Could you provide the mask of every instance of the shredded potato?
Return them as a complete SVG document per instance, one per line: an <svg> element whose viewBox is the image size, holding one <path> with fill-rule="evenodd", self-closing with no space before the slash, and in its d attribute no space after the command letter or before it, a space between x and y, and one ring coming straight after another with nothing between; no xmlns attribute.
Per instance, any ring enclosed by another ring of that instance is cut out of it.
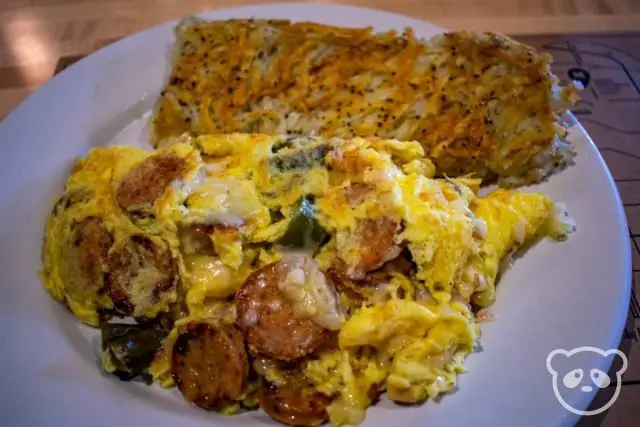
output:
<svg viewBox="0 0 640 427"><path fill-rule="evenodd" d="M569 106L577 103L577 86L559 87L557 78L549 72L550 57L500 34L488 33L453 32L437 36L427 42L418 40L409 27L401 36L393 31L376 34L370 28L352 29L276 20L238 20L208 22L188 19L178 26L172 73L157 106L153 122L155 142L187 132L196 135L211 133L252 132L279 134L321 135L327 137L377 136L388 139L419 141L441 174L455 177L473 172L480 178L500 177L502 182L509 185L538 181L571 160L560 119Z"/></svg>

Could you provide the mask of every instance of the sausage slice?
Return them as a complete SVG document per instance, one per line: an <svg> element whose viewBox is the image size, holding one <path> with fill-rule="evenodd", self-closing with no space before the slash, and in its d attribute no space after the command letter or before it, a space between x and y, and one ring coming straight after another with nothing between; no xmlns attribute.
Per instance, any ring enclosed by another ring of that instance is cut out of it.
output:
<svg viewBox="0 0 640 427"><path fill-rule="evenodd" d="M250 348L269 357L281 360L293 360L304 356L312 352L320 346L330 335L329 331L308 318L296 315L291 304L279 287L279 282L284 281L290 271L290 267L286 261L280 261L263 267L250 275L236 295L237 323L247 338Z"/></svg>
<svg viewBox="0 0 640 427"><path fill-rule="evenodd" d="M400 248L394 244L394 239L398 227L398 223L392 219L384 218L374 220L368 219L360 222L356 230L356 234L359 241L360 251L359 256L359 260L356 266L357 270L364 273L375 269L381 266L387 261L396 257L400 254Z"/></svg>
<svg viewBox="0 0 640 427"><path fill-rule="evenodd" d="M279 386L267 382L263 380L260 387L258 397L261 408L271 417L278 422L289 425L300 426L313 426L323 423L327 418L326 407L330 402L330 398L319 393L305 393L304 384L300 381L289 382Z"/></svg>
<svg viewBox="0 0 640 427"><path fill-rule="evenodd" d="M67 251L68 265L66 283L66 290L71 298L83 295L95 295L104 290L104 273L107 268L107 255L112 243L111 237L102 220L95 217L88 217L73 225L71 230L72 236L71 246Z"/></svg>
<svg viewBox="0 0 640 427"><path fill-rule="evenodd" d="M186 400L192 402L202 408L209 410L223 409L226 405L241 398L248 381L249 364L244 345L242 334L233 327L224 327L216 326L206 323L189 323L185 332L178 337L173 348L172 365L172 374L174 381Z"/></svg>
<svg viewBox="0 0 640 427"><path fill-rule="evenodd" d="M163 194L165 190L173 180L177 179L183 173L187 166L186 161L174 153L155 155L147 158L132 168L124 177L119 184L116 195L116 200L123 209L128 211L138 209L144 205L152 203Z"/></svg>
<svg viewBox="0 0 640 427"><path fill-rule="evenodd" d="M160 311L166 309L167 300L171 301L176 289L178 276L176 263L167 247L156 243L146 236L134 235L120 248L111 252L108 262L109 270L107 277L108 293L116 308L124 314L136 316L152 317Z"/></svg>

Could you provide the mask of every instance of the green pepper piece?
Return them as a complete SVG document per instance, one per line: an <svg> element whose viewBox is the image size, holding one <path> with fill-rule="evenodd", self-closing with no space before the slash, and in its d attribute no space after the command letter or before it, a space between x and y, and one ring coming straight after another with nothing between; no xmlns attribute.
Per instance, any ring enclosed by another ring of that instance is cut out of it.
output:
<svg viewBox="0 0 640 427"><path fill-rule="evenodd" d="M311 201L307 198L302 198L297 204L294 214L285 233L280 239L278 243L283 246L301 249L315 249L322 244L328 235L326 231L318 222L315 216L316 214L315 208Z"/></svg>
<svg viewBox="0 0 640 427"><path fill-rule="evenodd" d="M161 346L162 340L166 335L166 330L158 325L145 326L126 324L111 324L107 323L102 325L102 338L103 364L106 370L111 371L122 380L129 380L143 373L153 359L156 351Z"/></svg>
<svg viewBox="0 0 640 427"><path fill-rule="evenodd" d="M285 172L300 171L308 170L314 167L323 165L325 157L330 148L329 144L321 144L313 146L306 147L278 155L276 155L270 159L269 163L272 171L281 173Z"/></svg>

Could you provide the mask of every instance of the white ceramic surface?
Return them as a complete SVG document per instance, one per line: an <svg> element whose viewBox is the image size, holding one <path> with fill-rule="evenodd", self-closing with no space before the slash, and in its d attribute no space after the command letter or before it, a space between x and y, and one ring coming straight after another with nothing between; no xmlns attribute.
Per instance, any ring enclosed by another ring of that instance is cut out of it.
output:
<svg viewBox="0 0 640 427"><path fill-rule="evenodd" d="M187 405L176 392L132 383L122 383L101 373L97 357L98 335L78 322L43 291L38 276L43 228L53 197L60 192L74 156L83 155L92 147L118 142L144 145L144 122L140 120L156 99L168 74L173 22L124 39L75 64L38 90L0 124L0 344L0 412L5 426L196 426L258 424L272 423L258 412L228 418ZM572 133L578 150L577 164L537 188L566 203L579 229L566 243L542 242L514 265L501 282L494 311L497 319L483 327L482 350L470 356L456 392L419 407L400 407L384 401L368 411L366 426L569 426L577 420L555 400L550 376L545 367L546 355L554 349L589 345L606 349L617 347L626 314L630 285L630 260L626 221L614 183L596 148L579 126ZM219 11L202 15L212 19L259 17L311 20L346 26L373 26L380 30L412 26L418 36L430 36L440 30L433 25L394 14L352 7L320 5L270 5ZM568 398L577 407L585 407L594 395L576 390ZM594 360L593 366L606 369L602 361Z"/></svg>

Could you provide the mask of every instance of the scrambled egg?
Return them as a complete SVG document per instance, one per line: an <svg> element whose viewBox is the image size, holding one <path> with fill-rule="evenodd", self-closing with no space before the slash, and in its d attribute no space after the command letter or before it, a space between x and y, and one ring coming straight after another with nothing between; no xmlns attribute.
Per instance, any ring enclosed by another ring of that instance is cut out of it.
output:
<svg viewBox="0 0 640 427"><path fill-rule="evenodd" d="M93 326L98 324L98 309L112 309L113 304L109 297L103 292L102 273L112 238L109 233L117 229L124 235L134 227L130 220L120 213L112 198L112 185L114 176L143 156L143 153L133 148L118 147L114 148L93 150L87 158L77 162L68 181L64 194L56 201L48 221L43 251L44 267L42 275L46 288L55 299L65 303L72 312L81 320ZM84 238L77 225L90 218L100 219L92 234L100 234L104 236L88 236ZM93 259L82 262L86 252L83 247L83 241L88 241L87 246L95 247L96 253Z"/></svg>
<svg viewBox="0 0 640 427"><path fill-rule="evenodd" d="M463 273L463 280L459 283L461 288L471 284L469 291L462 291L463 296L473 289L472 302L480 307L489 307L495 301L495 283L500 271L501 264L510 262L510 257L520 249L531 245L535 240L545 236L550 236L557 240L564 240L574 227L573 222L567 217L563 207L554 205L546 196L538 193L523 193L501 190L497 190L486 197L476 199L473 204L473 210L476 216L484 221L486 225L485 235L479 251L473 258Z"/></svg>
<svg viewBox="0 0 640 427"><path fill-rule="evenodd" d="M154 257L165 264L178 257L178 243L173 215L189 192L187 181L195 179L201 165L199 152L187 144L177 144L167 150L151 153L132 147L119 147L99 148L92 150L86 158L77 161L67 182L64 194L56 201L47 224L44 248L44 268L41 274L46 287L54 298L65 303L71 311L83 321L93 326L98 326L100 311L113 309L116 290L116 281L124 277L132 292L126 297L132 305L132 315L154 318L161 311L167 311L177 298L177 292L155 293L151 288L164 280L162 268L145 258ZM186 160L187 166L183 174L184 182L176 181L158 196L153 204L135 207L135 211L128 212L118 201L118 191L127 176L135 174L137 166L152 158L167 153L174 154ZM130 269L132 274L128 275L125 269ZM114 282L111 289L108 282Z"/></svg>
<svg viewBox="0 0 640 427"><path fill-rule="evenodd" d="M296 361L296 371L313 391L330 400L325 410L332 425L359 424L368 408L384 390L393 401L413 404L451 390L480 334L473 310L493 304L498 277L511 256L544 236L563 240L574 228L561 207L542 194L499 189L485 197L477 196L480 181L472 176L438 179L421 143L371 138L338 139L232 134L179 139L152 153L125 147L96 148L77 163L49 219L45 236L43 282L54 298L65 303L79 319L94 326L114 312L148 320L164 312L175 324L148 370L165 387L173 386L171 354L177 339L189 322L200 321L232 327L238 323L234 298L253 273L296 252L311 260L322 280L306 278L294 270L287 276L292 282L279 288L293 308L292 314L307 319L325 319L337 333L337 342ZM282 366L253 354L255 369L266 381L283 385L291 374ZM340 300L338 323L324 311ZM322 282L323 290L296 288ZM239 400L255 402L255 395L248 391ZM226 408L232 413L237 403Z"/></svg>

